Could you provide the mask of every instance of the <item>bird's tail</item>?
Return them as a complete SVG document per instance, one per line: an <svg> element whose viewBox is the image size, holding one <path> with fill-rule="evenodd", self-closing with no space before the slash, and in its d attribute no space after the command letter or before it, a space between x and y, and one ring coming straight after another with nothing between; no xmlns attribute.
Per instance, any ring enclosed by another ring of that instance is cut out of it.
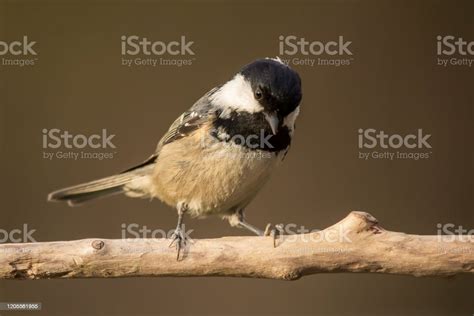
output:
<svg viewBox="0 0 474 316"><path fill-rule="evenodd" d="M149 175L150 170L150 166L145 166L140 168L130 170L123 173L111 176L85 183L69 187L52 192L48 196L48 201L65 201L71 206L75 206L91 200L125 192L125 186L133 181Z"/></svg>

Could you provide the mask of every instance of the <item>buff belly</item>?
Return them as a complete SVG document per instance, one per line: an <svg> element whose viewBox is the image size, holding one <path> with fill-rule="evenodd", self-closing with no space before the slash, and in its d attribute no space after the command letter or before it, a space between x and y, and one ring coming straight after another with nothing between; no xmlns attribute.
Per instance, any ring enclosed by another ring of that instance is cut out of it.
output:
<svg viewBox="0 0 474 316"><path fill-rule="evenodd" d="M257 150L250 151L231 143L214 141L207 141L204 145L202 141L204 135L197 133L189 137L185 137L162 147L157 160L153 174L150 179L150 195L157 198L174 207L182 203L186 205L191 216L204 216L216 214L225 216L245 207L253 198L261 187L267 180L271 172L280 160L281 155Z"/></svg>

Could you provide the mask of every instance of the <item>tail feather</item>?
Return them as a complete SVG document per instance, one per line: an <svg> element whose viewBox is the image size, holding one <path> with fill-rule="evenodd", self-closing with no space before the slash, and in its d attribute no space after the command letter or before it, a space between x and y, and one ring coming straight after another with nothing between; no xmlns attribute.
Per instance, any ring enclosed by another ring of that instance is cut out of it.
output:
<svg viewBox="0 0 474 316"><path fill-rule="evenodd" d="M48 195L48 201L67 201L70 206L78 205L90 200L116 194L123 193L125 185L136 179L144 176L148 174L151 166L147 166L127 172L111 176L85 183L61 189L53 192Z"/></svg>
<svg viewBox="0 0 474 316"><path fill-rule="evenodd" d="M111 195L123 193L124 192L123 187L124 186L120 186L112 188L97 191L87 193L77 194L73 196L70 196L66 198L51 200L52 201L67 201L68 205L71 206L78 206L88 201L109 196Z"/></svg>

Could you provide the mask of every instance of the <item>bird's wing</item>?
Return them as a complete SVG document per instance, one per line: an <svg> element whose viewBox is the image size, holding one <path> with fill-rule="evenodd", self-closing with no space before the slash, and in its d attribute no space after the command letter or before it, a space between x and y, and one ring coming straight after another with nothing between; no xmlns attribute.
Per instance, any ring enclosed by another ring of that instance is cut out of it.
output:
<svg viewBox="0 0 474 316"><path fill-rule="evenodd" d="M216 117L211 105L210 96L219 88L214 88L208 92L202 97L188 110L175 120L166 133L160 141L157 147L156 153L158 156L161 147L165 145L189 135Z"/></svg>
<svg viewBox="0 0 474 316"><path fill-rule="evenodd" d="M210 101L210 96L220 87L216 87L208 92L195 103L191 108L186 111L173 122L168 130L158 143L156 151L148 159L141 163L122 172L124 173L142 168L155 162L159 155L161 148L165 145L189 135L214 118L214 112L212 109Z"/></svg>
<svg viewBox="0 0 474 316"><path fill-rule="evenodd" d="M205 112L202 112L191 110L185 112L177 119L173 123L169 129L160 141L157 151L158 153L161 147L174 141L180 139L189 135L196 130L200 128L203 124L207 122L209 118L209 114Z"/></svg>

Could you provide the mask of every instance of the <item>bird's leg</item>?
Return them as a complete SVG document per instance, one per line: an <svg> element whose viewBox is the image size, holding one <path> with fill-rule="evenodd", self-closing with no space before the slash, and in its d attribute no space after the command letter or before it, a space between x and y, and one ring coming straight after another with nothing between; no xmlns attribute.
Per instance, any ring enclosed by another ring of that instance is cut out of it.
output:
<svg viewBox="0 0 474 316"><path fill-rule="evenodd" d="M271 236L273 240L273 246L276 247L276 241L278 237L281 233L282 229L281 225L275 225L277 226L273 229L271 224L267 224L265 231L263 231L247 222L244 218L243 214L243 210L241 210L236 213L234 217L231 221L231 225L239 227L244 228L257 235L258 236ZM232 224L233 221L237 221L233 223Z"/></svg>
<svg viewBox="0 0 474 316"><path fill-rule="evenodd" d="M177 226L171 237L172 240L169 246L170 247L172 247L174 243L175 245L176 243L177 255L177 260L180 260L179 259L181 248L184 248L186 245L186 238L185 233L183 230L183 221L184 213L185 213L187 209L185 204L179 204L177 208L178 212L178 219Z"/></svg>
<svg viewBox="0 0 474 316"><path fill-rule="evenodd" d="M250 224L243 220L241 220L238 222L238 226L246 229L259 236L265 236L266 230L265 232L254 226Z"/></svg>

